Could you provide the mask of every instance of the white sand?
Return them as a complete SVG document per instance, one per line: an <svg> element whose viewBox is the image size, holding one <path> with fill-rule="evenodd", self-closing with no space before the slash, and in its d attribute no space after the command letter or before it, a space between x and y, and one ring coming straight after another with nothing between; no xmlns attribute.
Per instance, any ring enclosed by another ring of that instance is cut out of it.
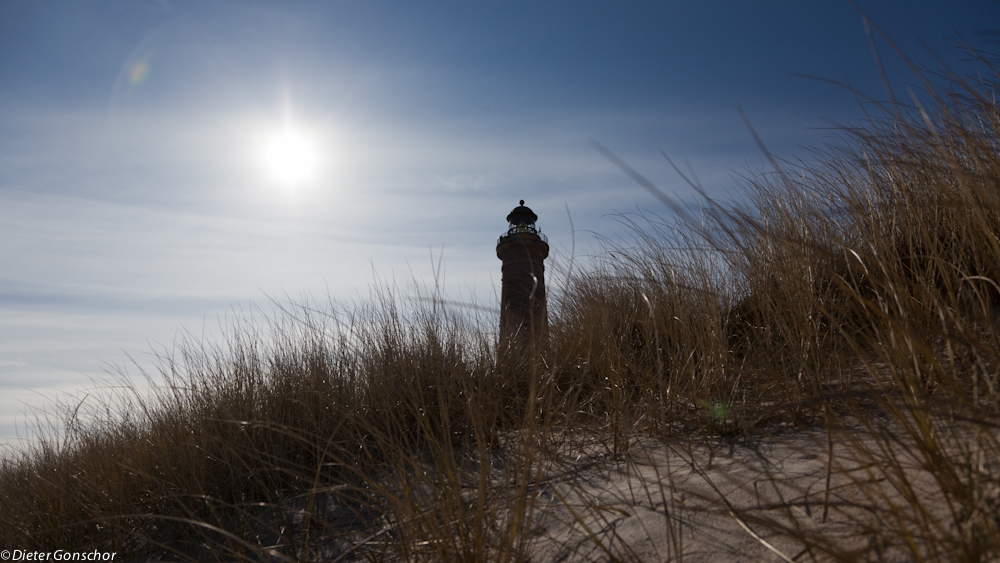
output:
<svg viewBox="0 0 1000 563"><path fill-rule="evenodd" d="M577 454L562 456L549 471L550 479L540 484L540 509L534 520L538 526L530 552L532 561L801 561L842 559L855 560L909 561L907 535L925 556L928 548L920 543L924 536L954 532L947 504L933 475L921 469L919 455L897 444L890 449L860 431L834 444L832 460L824 431L789 430L770 436L681 447L650 439L633 440L624 459L613 461L608 448L595 444L576 446ZM892 545L882 545L875 532L881 529L901 538ZM827 495L827 471L832 468Z"/></svg>

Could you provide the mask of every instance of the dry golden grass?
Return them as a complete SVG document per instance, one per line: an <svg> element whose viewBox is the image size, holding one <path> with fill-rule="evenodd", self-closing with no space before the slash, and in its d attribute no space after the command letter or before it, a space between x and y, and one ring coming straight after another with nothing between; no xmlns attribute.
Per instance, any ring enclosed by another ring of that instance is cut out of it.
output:
<svg viewBox="0 0 1000 563"><path fill-rule="evenodd" d="M414 309L383 287L371 302L354 308L289 306L260 325L248 319L233 324L225 344L214 348L189 338L160 359L164 382L152 396L130 389L108 399L105 412L65 412L63 434L40 434L30 447L0 461L0 542L5 549L117 550L129 559L524 561L556 554L571 559L641 560L641 550L614 527L616 512L580 479L586 463L633 464L650 439L674 453L647 456L641 490L664 523L661 558L696 560L685 528L715 506L771 556L792 560L907 560L994 561L1000 558L1000 316L1000 106L996 101L997 73L986 62L977 83L948 75L948 87L881 109L864 128L844 129L842 144L822 151L806 166L775 162L775 172L746 178L747 203L722 205L706 198L703 217L625 217L636 234L634 245L613 244L589 270L567 277L551 300L549 342L528 351L497 345L494 317L443 308L440 298ZM729 484L714 466L739 444L770 464L756 444L779 439L814 462L820 485L808 490L765 463L753 479L756 505L726 500L750 485ZM591 550L540 529L559 506ZM767 480L782 494L764 503L756 486ZM800 497L817 508L801 513L789 499ZM682 463L689 489L669 463ZM657 191L624 163L615 161L640 182Z"/></svg>

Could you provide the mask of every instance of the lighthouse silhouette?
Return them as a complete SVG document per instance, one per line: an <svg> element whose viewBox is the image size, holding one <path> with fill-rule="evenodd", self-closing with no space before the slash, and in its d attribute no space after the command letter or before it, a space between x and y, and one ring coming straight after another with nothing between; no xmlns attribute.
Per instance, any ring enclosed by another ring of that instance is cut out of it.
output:
<svg viewBox="0 0 1000 563"><path fill-rule="evenodd" d="M548 256L549 248L546 236L536 227L537 215L520 200L519 205L507 216L508 230L498 238L496 250L498 258L502 261L502 276L500 330L501 339L505 341L517 340L524 341L529 338L537 340L548 333L544 269L544 259Z"/></svg>

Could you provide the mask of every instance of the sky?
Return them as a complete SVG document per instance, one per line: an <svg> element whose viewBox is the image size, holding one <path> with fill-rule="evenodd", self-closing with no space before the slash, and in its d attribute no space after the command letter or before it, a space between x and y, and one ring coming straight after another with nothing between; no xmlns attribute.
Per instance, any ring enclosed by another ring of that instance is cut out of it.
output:
<svg viewBox="0 0 1000 563"><path fill-rule="evenodd" d="M810 158L809 148L835 141L835 124L859 124L865 111L850 91L804 75L844 82L877 99L886 98L859 8L910 58L933 64L928 49L961 73L973 69L956 40L996 52L1000 10L997 0L769 1L438 1L8 0L0 3L0 443L16 444L38 413L82 400L122 368L134 377L184 333L208 336L255 307L268 311L275 301L362 301L380 279L413 296L437 283L452 300L496 306L500 277L495 238L506 229L505 217L521 198L535 211L552 247L551 267L599 254L598 237L623 237L621 213L667 210L593 148L599 142L682 202L697 202L695 194L663 159L660 150L694 170L713 198L737 197L736 177L767 166L737 108L741 108L771 152L786 159ZM874 39L894 89L918 82L883 37Z"/></svg>

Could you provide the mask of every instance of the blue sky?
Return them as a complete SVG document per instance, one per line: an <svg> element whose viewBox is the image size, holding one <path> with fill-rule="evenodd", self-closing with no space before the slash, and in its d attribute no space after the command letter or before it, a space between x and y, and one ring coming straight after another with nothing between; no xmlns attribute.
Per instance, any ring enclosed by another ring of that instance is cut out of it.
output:
<svg viewBox="0 0 1000 563"><path fill-rule="evenodd" d="M621 230L614 213L662 209L592 148L599 141L682 200L694 197L658 154L660 149L692 166L713 195L727 197L735 174L764 164L736 108L741 106L771 150L784 158L808 157L807 147L830 141L829 123L857 123L864 113L853 96L841 89L793 73L843 80L877 98L885 98L859 14L847 1L554 2L206 1L11 1L0 3L0 440L13 438L26 407L44 407L56 397L82 397L110 365L149 364L151 347L170 344L181 330L210 332L253 303L268 309L268 297L362 299L375 278L392 278L404 294L434 280L431 254L444 257L444 286L452 298L493 304L501 276L493 247L509 210L522 198L535 210L553 248L553 263L566 262L572 243L567 207L575 224L578 254L595 253L594 233L613 237ZM920 39L959 70L971 69L951 43L960 35L987 49L982 32L1000 29L1000 2L984 0L858 2L912 58L930 63ZM318 165L310 179L290 187L267 173L261 147L290 124L316 147ZM895 87L917 82L884 41L876 41Z"/></svg>

